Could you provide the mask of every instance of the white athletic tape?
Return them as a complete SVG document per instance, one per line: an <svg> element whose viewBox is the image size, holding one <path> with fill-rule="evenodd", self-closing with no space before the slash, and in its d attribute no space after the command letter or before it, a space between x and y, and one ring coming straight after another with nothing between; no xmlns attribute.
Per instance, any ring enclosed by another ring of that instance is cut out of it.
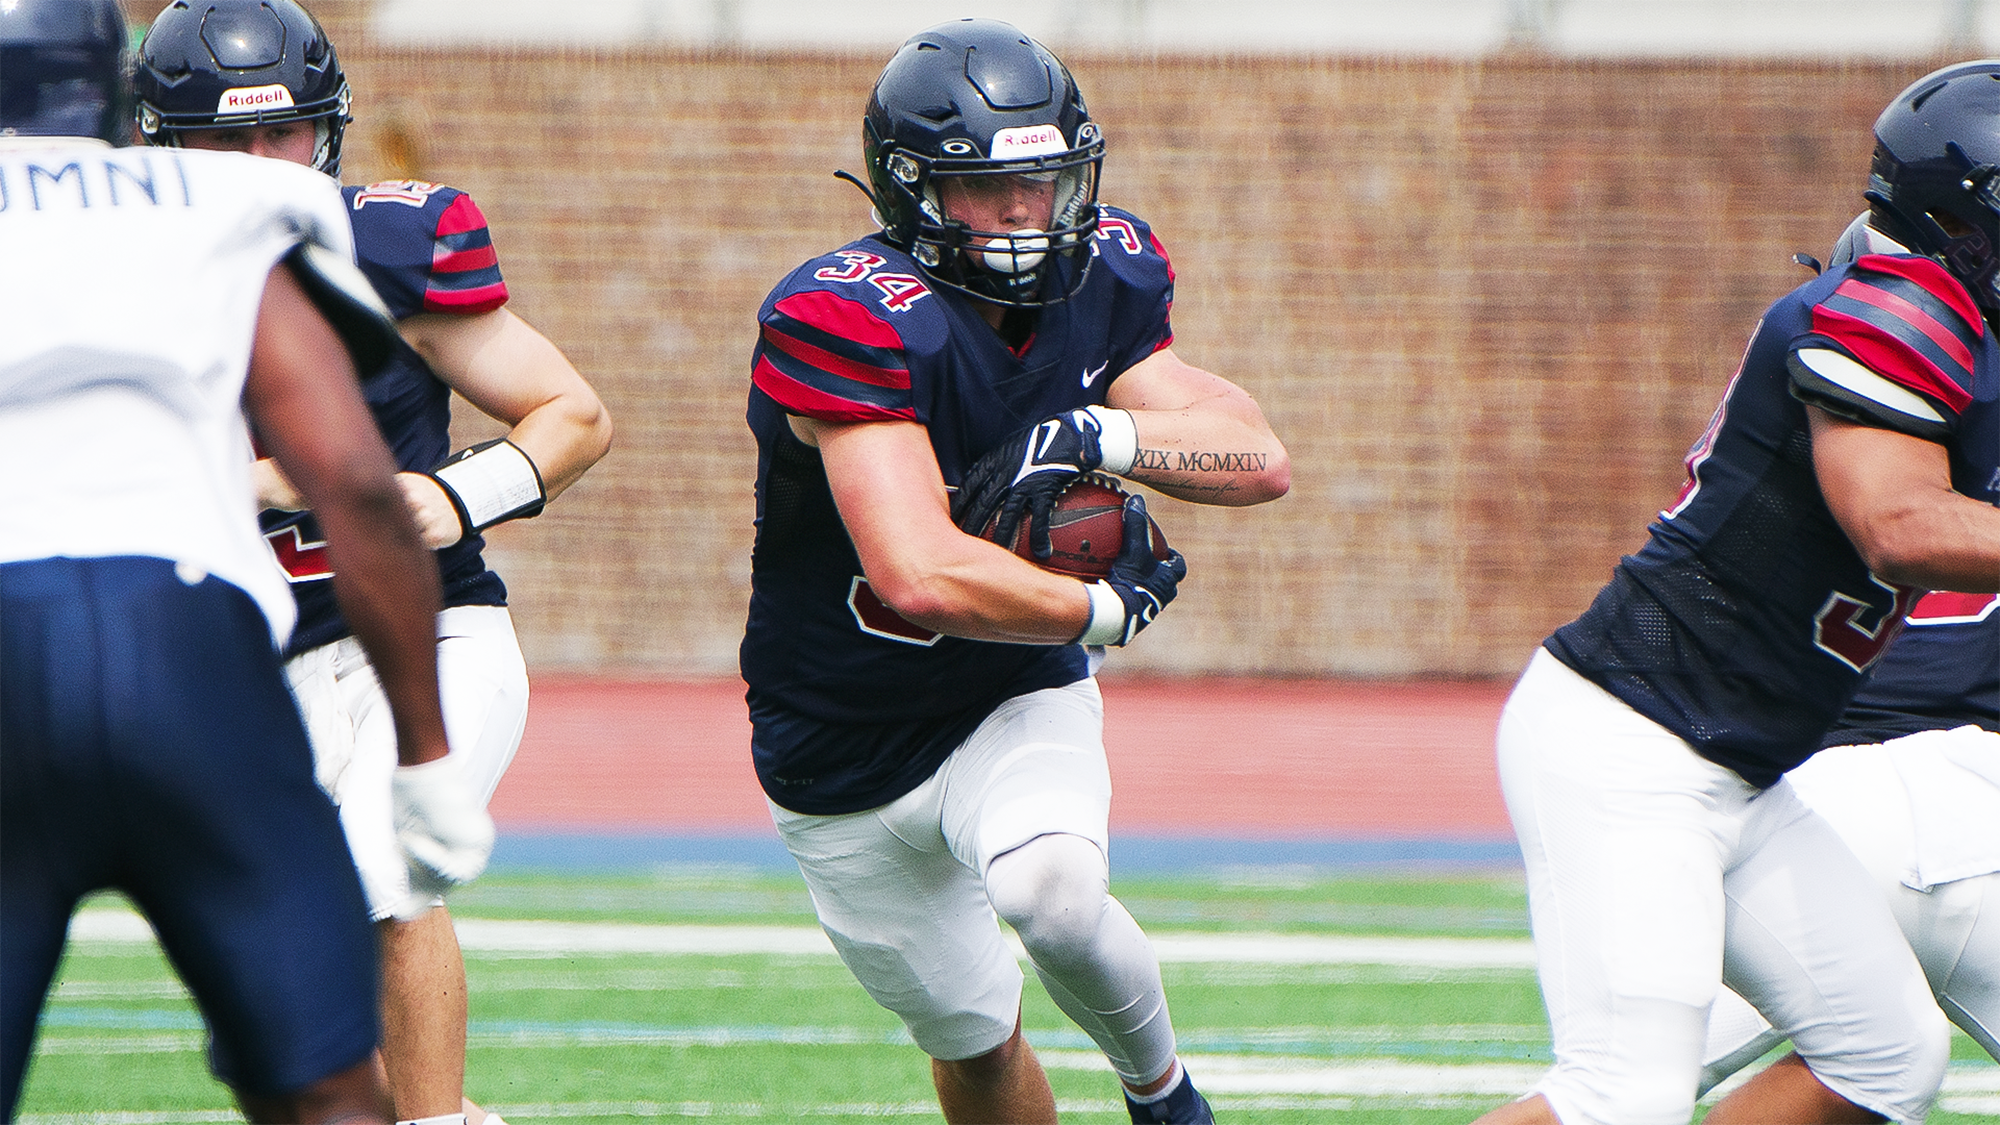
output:
<svg viewBox="0 0 2000 1125"><path fill-rule="evenodd" d="M1085 409L1099 422L1101 430L1099 437L1103 471L1123 476L1131 470L1136 461L1138 447L1135 422L1129 411L1093 404Z"/></svg>

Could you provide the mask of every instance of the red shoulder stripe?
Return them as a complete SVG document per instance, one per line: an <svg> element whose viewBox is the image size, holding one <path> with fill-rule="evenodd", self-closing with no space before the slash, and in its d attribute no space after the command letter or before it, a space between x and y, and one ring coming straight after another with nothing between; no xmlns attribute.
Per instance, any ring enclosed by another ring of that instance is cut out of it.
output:
<svg viewBox="0 0 2000 1125"><path fill-rule="evenodd" d="M901 349L904 343L895 328L859 303L824 290L811 290L784 297L773 307L785 315L835 336L868 346Z"/></svg>
<svg viewBox="0 0 2000 1125"><path fill-rule="evenodd" d="M1902 277L1917 284L1950 306L1972 330L1975 336L1983 335L1985 324L1979 310L1964 286L1938 262L1924 257L1871 254L1863 256L1856 261L1857 267L1875 272Z"/></svg>
<svg viewBox="0 0 2000 1125"><path fill-rule="evenodd" d="M1880 308L1907 323L1945 351L1950 357L1969 370L1975 359L1962 340L1945 325L1938 322L1929 312L1886 290L1849 279L1836 288L1836 294Z"/></svg>
<svg viewBox="0 0 2000 1125"><path fill-rule="evenodd" d="M455 273L485 269L497 266L497 253L490 243L458 250L448 250L441 242L434 246L432 268L434 272Z"/></svg>
<svg viewBox="0 0 2000 1125"><path fill-rule="evenodd" d="M853 380L881 387L908 390L911 385L908 369L890 369L864 364L836 354L780 332L767 324L763 331L764 339L773 346L815 368Z"/></svg>
<svg viewBox="0 0 2000 1125"><path fill-rule="evenodd" d="M464 290L426 289L423 300L425 311L470 315L490 311L504 305L509 298L505 282L496 283Z"/></svg>
<svg viewBox="0 0 2000 1125"><path fill-rule="evenodd" d="M1176 276L1171 259L1157 235L1149 229L1148 238L1155 253L1159 256L1166 267L1170 283L1174 281Z"/></svg>
<svg viewBox="0 0 2000 1125"><path fill-rule="evenodd" d="M484 229L489 225L483 214L469 195L461 194L449 204L440 218L436 232L439 237Z"/></svg>
<svg viewBox="0 0 2000 1125"><path fill-rule="evenodd" d="M1897 383L1940 400L1956 412L1963 412L1973 396L1927 359L1901 340L1866 321L1821 306L1813 308L1814 331L1838 341L1865 367Z"/></svg>
<svg viewBox="0 0 2000 1125"><path fill-rule="evenodd" d="M914 409L894 410L827 394L806 385L784 374L761 356L753 368L753 383L789 411L821 420L839 422L863 422L915 420Z"/></svg>

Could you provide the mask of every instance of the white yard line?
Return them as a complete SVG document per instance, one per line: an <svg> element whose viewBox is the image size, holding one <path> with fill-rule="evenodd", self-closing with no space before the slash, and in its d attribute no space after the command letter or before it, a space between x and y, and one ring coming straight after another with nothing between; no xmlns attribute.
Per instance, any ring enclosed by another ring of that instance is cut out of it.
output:
<svg viewBox="0 0 2000 1125"><path fill-rule="evenodd" d="M1297 1108L1343 1109L1343 1099L1444 1099L1512 1096L1530 1087L1545 1069L1539 1065L1492 1063L1454 1065L1399 1060L1355 1061L1261 1055L1194 1054L1187 1061L1206 1092L1244 1109L1275 1098ZM456 919L461 944L467 951L511 955L617 954L834 956L820 930L807 926L707 926ZM1299 965L1357 964L1452 970L1532 970L1532 943L1517 939L1357 937L1240 933L1168 933L1152 935L1164 962ZM722 1046L779 1041L804 1043L879 1041L879 1035L824 1029L719 1028L609 1031L553 1029L473 1035L474 1047L532 1046L560 1040L585 1045L664 1043ZM496 1107L521 1117L625 1116L646 1119L711 1116L776 1117L798 1112L796 1108L690 1103L621 1102ZM200 1036L191 1032L96 1038L59 1032L42 1036L40 1050L57 1052L128 1053L199 1049ZM2000 1114L2000 1066L1955 1065L1947 1075L1939 1109L1962 1114ZM73 941L130 944L154 940L146 921L128 909L96 907L78 914L70 927ZM27 1125L151 1125L154 1121L233 1120L233 1115L116 1113L22 1118ZM1094 1051L1047 1049L1038 1052L1046 1067L1109 1071L1105 1059ZM935 1115L935 1105L865 1106L871 1116ZM862 1112L862 1107L826 1107L827 1112Z"/></svg>
<svg viewBox="0 0 2000 1125"><path fill-rule="evenodd" d="M468 951L522 954L634 953L639 954L833 956L833 949L819 928L806 926L721 926L456 919L455 924L461 946ZM1154 933L1152 937L1162 963L1298 964L1361 964L1444 969L1533 969L1532 944L1522 939L1356 937L1258 933ZM94 908L79 913L71 924L70 938L78 941L124 943L152 941L152 930L140 915L124 909Z"/></svg>

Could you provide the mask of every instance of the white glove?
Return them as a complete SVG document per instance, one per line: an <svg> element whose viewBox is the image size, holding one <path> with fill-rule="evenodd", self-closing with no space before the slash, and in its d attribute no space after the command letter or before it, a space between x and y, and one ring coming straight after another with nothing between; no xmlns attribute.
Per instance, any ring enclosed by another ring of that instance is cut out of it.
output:
<svg viewBox="0 0 2000 1125"><path fill-rule="evenodd" d="M398 842L408 866L413 895L436 896L455 886L472 881L485 869L496 836L491 818L477 798L457 758L449 755L426 763L397 767L392 780L393 809Z"/></svg>

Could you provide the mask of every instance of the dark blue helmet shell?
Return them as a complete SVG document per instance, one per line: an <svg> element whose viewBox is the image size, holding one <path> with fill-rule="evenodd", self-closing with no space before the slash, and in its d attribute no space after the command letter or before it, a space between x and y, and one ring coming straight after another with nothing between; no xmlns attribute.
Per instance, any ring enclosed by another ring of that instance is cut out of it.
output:
<svg viewBox="0 0 2000 1125"><path fill-rule="evenodd" d="M1916 252L1938 259L1963 283L1989 315L2000 312L2000 58L1955 64L1927 75L1900 93L1881 114L1874 127L1876 142L1866 196L1884 233Z"/></svg>
<svg viewBox="0 0 2000 1125"><path fill-rule="evenodd" d="M1091 258L1090 244L1098 222L1097 188L1104 143L1068 70L1055 55L1011 25L994 20L968 19L939 25L912 36L889 61L873 89L864 118L863 142L872 198L887 239L910 252L924 272L941 285L1002 305L1033 307L1064 300L1081 286ZM1024 175L1053 178L1057 188L1050 229L1033 238L973 230L943 214L934 181L941 177ZM1011 270L992 266L996 256L1016 264ZM969 249L976 238L987 248Z"/></svg>
<svg viewBox="0 0 2000 1125"><path fill-rule="evenodd" d="M118 0L22 0L0 5L0 135L92 136L118 146L131 142L131 95L126 24Z"/></svg>
<svg viewBox="0 0 2000 1125"><path fill-rule="evenodd" d="M298 120L315 121L321 134L312 166L337 177L345 125L350 122L350 91L332 45L316 19L294 0L174 0L155 20L142 43L135 77L140 132L150 144L178 145L182 131L259 125Z"/></svg>

